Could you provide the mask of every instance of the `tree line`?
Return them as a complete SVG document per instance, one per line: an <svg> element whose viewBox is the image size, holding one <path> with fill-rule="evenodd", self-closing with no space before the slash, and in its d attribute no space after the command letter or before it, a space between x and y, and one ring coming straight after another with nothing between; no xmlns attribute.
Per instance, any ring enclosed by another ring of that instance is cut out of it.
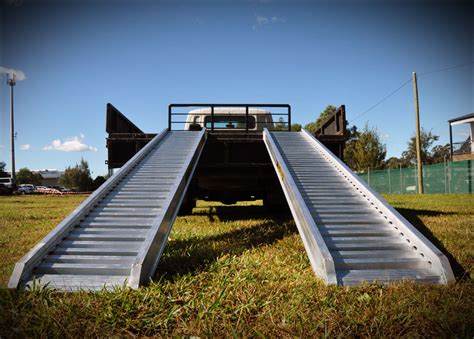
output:
<svg viewBox="0 0 474 339"><path fill-rule="evenodd" d="M106 181L106 177L98 175L94 180L92 178L88 162L81 158L81 162L72 167L68 166L58 180L58 184L76 191L82 191L82 192L95 190ZM34 172L25 167L18 170L16 177L18 186L19 184L32 184L37 186L41 185L43 178L40 173ZM0 162L0 177L8 176L5 170L6 162Z"/></svg>
<svg viewBox="0 0 474 339"><path fill-rule="evenodd" d="M68 166L65 170L63 174L58 181L61 186L65 186L70 188L74 190L83 191L89 191L97 189L101 185L107 180L104 176L98 176L94 179L92 179L90 169L87 161L81 158L80 163L75 165L74 167Z"/></svg>
<svg viewBox="0 0 474 339"><path fill-rule="evenodd" d="M382 141L380 134L377 129L366 124L360 131L355 125L347 129L347 136L348 140L344 152L344 160L349 167L358 172L364 172L368 170L377 170L402 167L407 167L416 165L416 137L414 132L408 141L406 150L402 152L401 157L391 157L386 160L386 146ZM421 159L424 164L431 164L443 162L450 157L450 144L432 146L434 143L439 140L439 136L433 134L433 133L422 128L420 132L421 150ZM320 113L316 121L306 124L304 128L314 134L323 122L336 111L336 107L332 105L328 105L324 111Z"/></svg>
<svg viewBox="0 0 474 339"><path fill-rule="evenodd" d="M358 172L364 172L368 170L377 170L402 167L416 166L416 138L414 133L407 143L407 149L398 157L391 157L386 160L386 148L377 129L366 124L361 130L355 125L347 129L347 136L348 140L344 152L344 160L349 167ZM95 190L107 179L103 176L98 176L93 180L87 160L82 159L75 167L68 166L59 180L59 185L80 191L86 191ZM420 136L421 142L421 156L423 164L431 164L443 162L450 157L450 144L432 146L440 137L422 128ZM334 105L328 105L319 115L316 120L305 125L305 129L314 134L325 120L337 111ZM17 184L26 183L40 185L42 178L39 173L35 173L26 168L21 168L17 175ZM275 130L287 130L287 125L282 118L275 124ZM5 172L5 162L0 162L0 176L8 176ZM302 128L301 124L295 123L291 125L291 131L298 131Z"/></svg>

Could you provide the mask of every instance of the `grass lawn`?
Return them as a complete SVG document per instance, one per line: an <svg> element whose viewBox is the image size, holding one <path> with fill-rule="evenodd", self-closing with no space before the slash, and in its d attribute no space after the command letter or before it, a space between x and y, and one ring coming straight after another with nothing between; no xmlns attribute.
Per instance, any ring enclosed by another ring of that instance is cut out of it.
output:
<svg viewBox="0 0 474 339"><path fill-rule="evenodd" d="M406 282L386 286L370 284L355 288L327 286L315 277L291 216L275 216L267 213L260 203L242 203L236 206L224 206L217 203L199 202L192 216L178 217L153 282L148 287L132 290L124 288L96 293L59 293L47 289L28 292L0 289L0 337L43 336L177 335L297 336L443 336L474 337L474 286L472 278L474 271L474 247L472 239L474 220L474 195L393 196L385 198L448 255L459 281L448 286L424 286ZM5 287L15 262L83 200L84 196L52 197L27 196L23 197L0 197L0 249L3 261L0 276L0 284Z"/></svg>

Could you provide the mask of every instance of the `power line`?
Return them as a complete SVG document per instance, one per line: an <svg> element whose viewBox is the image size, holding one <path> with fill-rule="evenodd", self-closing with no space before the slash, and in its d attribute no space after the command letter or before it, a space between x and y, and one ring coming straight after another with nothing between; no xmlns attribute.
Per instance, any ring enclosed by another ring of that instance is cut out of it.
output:
<svg viewBox="0 0 474 339"><path fill-rule="evenodd" d="M396 93L413 80L411 78L408 80L399 87L393 91L385 97L373 105L363 112L358 115L353 119L349 122L349 124L353 123L355 121L372 110L379 105L385 101L390 97ZM471 61L471 62L454 66L447 67L433 70L417 74L419 75L417 76L423 76L435 73L451 70L468 66L474 64L474 61Z"/></svg>
<svg viewBox="0 0 474 339"><path fill-rule="evenodd" d="M450 70L465 67L474 64L474 61L469 62L471 63L467 63L454 66L447 67L430 71L421 73L418 75L421 76L427 75L429 74L441 72Z"/></svg>
<svg viewBox="0 0 474 339"><path fill-rule="evenodd" d="M349 124L350 124L361 117L366 114L379 105L385 101L390 97L396 93L412 81L412 79L410 78L400 86L385 97L373 105L350 121Z"/></svg>

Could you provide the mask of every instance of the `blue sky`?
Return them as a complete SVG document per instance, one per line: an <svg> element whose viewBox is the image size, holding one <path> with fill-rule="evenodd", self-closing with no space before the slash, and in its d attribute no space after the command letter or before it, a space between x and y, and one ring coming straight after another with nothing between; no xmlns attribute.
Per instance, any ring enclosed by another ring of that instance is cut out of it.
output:
<svg viewBox="0 0 474 339"><path fill-rule="evenodd" d="M0 10L0 65L22 70L28 78L16 85L17 167L64 169L84 158L89 162L94 176L106 173L105 122L105 103L111 102L146 132L157 132L167 126L167 104L180 102L265 103L290 103L293 109L293 121L304 124L314 120L327 104L345 104L349 122L383 98L410 78L413 71L419 72L421 124L440 136L440 143L449 142L447 119L474 112L473 89L473 38L474 34L472 2L446 1L291 1L264 0L206 1L152 1L6 0ZM388 156L400 156L414 130L413 86L409 84L355 122L360 128L367 122L378 129L387 146ZM8 88L4 77L0 81L0 159L9 162ZM463 67L422 75L427 72L469 63Z"/></svg>

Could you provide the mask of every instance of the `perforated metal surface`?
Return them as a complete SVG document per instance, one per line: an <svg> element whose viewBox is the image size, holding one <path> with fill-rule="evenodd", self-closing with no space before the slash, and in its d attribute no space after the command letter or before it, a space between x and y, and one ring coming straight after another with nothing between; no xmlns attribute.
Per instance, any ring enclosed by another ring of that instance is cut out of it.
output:
<svg viewBox="0 0 474 339"><path fill-rule="evenodd" d="M453 278L451 269L447 260L435 247L385 202L367 187L344 165L322 145L305 132L266 132L265 141L270 152L274 153L272 158L288 199L290 191L296 191L295 198L289 200L290 204L309 213L293 213L300 228L304 242L308 235L324 241L317 244L325 251L329 251L331 264L335 271L335 277L338 284L352 285L375 280L386 282L407 279L432 283L445 283ZM314 266L317 259L313 259L312 263L319 276L324 269ZM324 278L331 283L331 270L326 268L328 272ZM306 246L307 251L314 252L314 247ZM310 257L318 257L318 253L309 253ZM312 227L306 225L314 225L310 232L304 229ZM305 218L313 220L300 220Z"/></svg>
<svg viewBox="0 0 474 339"><path fill-rule="evenodd" d="M100 288L126 284L135 288L146 279L148 274L153 272L163 249L186 187L199 156L196 154L202 149L205 132L177 132L173 131L168 133L140 159L130 160L137 162L110 189L94 202L93 207L82 216L70 229L41 259L31 270L29 275L21 278L23 284L31 285L36 278L35 284L39 283L66 290L87 289L95 290ZM155 258L148 260L150 250ZM133 276L134 271L138 267L138 277Z"/></svg>

